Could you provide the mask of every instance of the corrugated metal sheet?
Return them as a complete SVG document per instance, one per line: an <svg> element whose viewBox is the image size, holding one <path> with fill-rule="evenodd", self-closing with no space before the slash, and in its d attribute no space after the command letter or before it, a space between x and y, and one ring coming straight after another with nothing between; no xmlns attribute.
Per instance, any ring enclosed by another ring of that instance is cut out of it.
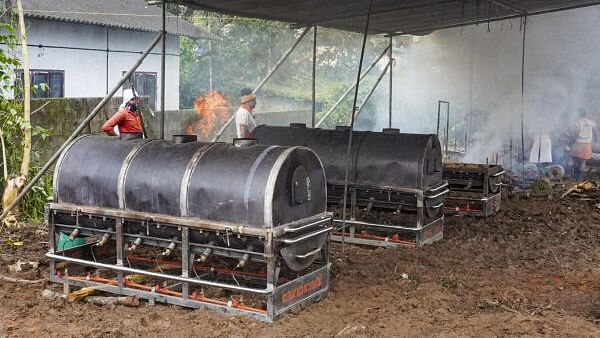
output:
<svg viewBox="0 0 600 338"><path fill-rule="evenodd" d="M162 9L156 6L147 6L143 0L23 0L24 13L26 17L32 18L81 23L133 30L159 32L162 28ZM167 12L166 29L169 34L183 35L195 38L215 38L207 31Z"/></svg>
<svg viewBox="0 0 600 338"><path fill-rule="evenodd" d="M405 34L420 34L439 29L517 17L524 15L533 15L555 11L600 4L600 1L581 0L420 0L374 0L370 33ZM317 25L352 31L364 31L369 4L369 0L176 0L176 2L200 9L234 15L290 22L302 26Z"/></svg>

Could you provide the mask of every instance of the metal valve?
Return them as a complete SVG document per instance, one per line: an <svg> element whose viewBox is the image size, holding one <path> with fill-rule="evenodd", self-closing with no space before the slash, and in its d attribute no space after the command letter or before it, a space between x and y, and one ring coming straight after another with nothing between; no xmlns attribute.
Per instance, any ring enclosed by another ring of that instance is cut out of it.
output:
<svg viewBox="0 0 600 338"><path fill-rule="evenodd" d="M238 263L235 268L236 269L240 269L244 267L248 261L250 257L250 255L249 253L245 253L240 259L238 262ZM253 247L252 245L249 245L247 248L248 251L252 251Z"/></svg>
<svg viewBox="0 0 600 338"><path fill-rule="evenodd" d="M196 261L202 263L206 262L206 261L211 254L212 252L212 248L208 247L209 248L205 248L203 252L202 252L200 256ZM210 246L214 245L214 242L212 241L207 244Z"/></svg>
<svg viewBox="0 0 600 338"><path fill-rule="evenodd" d="M99 242L95 244L97 245L95 246L102 246L106 244L110 238L111 235L108 233L104 233L106 234L103 234Z"/></svg>
<svg viewBox="0 0 600 338"><path fill-rule="evenodd" d="M128 250L131 251L135 250L136 248L142 244L142 238L138 238L140 237L136 238L134 242L129 246Z"/></svg>
<svg viewBox="0 0 600 338"><path fill-rule="evenodd" d="M75 229L71 232L69 236L69 240L72 241L79 235L80 231L77 227L76 229Z"/></svg>
<svg viewBox="0 0 600 338"><path fill-rule="evenodd" d="M167 247L161 254L163 256L169 256L176 247L176 244L173 242L171 242Z"/></svg>

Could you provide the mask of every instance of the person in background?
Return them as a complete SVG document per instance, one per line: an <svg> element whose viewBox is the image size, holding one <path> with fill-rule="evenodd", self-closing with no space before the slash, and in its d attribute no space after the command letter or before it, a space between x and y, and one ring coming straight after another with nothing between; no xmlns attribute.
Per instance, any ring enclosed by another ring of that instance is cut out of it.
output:
<svg viewBox="0 0 600 338"><path fill-rule="evenodd" d="M590 119L585 109L580 109L579 114L579 118L575 125L575 130L577 138L570 150L570 154L573 159L574 177L578 181L583 179L587 170L586 161L592 158L592 146L593 132L596 127L596 123Z"/></svg>
<svg viewBox="0 0 600 338"><path fill-rule="evenodd" d="M254 116L252 113L256 105L256 96L251 89L247 88L243 88L240 93L241 99L241 104L240 108L236 111L235 116L235 120L237 136L239 138L250 138L252 130L256 127L256 124Z"/></svg>
<svg viewBox="0 0 600 338"><path fill-rule="evenodd" d="M123 102L120 106L118 112L105 122L102 129L107 134L120 137L122 133L142 133L143 131L141 121L139 114L139 99L133 89L125 89L123 92Z"/></svg>

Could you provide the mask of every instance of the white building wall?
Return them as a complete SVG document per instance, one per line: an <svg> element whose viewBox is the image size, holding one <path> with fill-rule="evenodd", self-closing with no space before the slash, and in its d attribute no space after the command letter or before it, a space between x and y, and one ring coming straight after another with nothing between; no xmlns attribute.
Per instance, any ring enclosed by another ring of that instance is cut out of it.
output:
<svg viewBox="0 0 600 338"><path fill-rule="evenodd" d="M129 70L158 33L131 31L83 24L27 19L27 25L29 61L31 69L63 70L65 75L64 84L65 97L102 97L118 83L123 72ZM179 110L179 36L167 35L165 95L165 110ZM160 42L137 70L141 72L152 72L157 74L157 109L160 108L161 46ZM107 40L109 53L107 53Z"/></svg>

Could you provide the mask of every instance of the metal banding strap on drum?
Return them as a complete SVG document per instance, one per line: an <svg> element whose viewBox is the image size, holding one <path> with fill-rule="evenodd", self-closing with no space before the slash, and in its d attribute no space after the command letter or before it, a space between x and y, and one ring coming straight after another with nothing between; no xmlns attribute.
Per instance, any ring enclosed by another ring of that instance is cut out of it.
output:
<svg viewBox="0 0 600 338"><path fill-rule="evenodd" d="M162 140L149 140L136 146L131 150L125 159L122 165L119 173L118 182L117 192L119 203L119 208L123 210L126 209L125 192L125 182L130 165L135 157L141 149L150 144L160 142L165 142Z"/></svg>
<svg viewBox="0 0 600 338"><path fill-rule="evenodd" d="M59 157L56 164L53 179L53 188L54 202L58 202L59 191L58 187L59 175L60 169L66 155L69 151L75 144L76 143L83 138L93 135L94 134L86 134L78 137L69 144L62 153Z"/></svg>
<svg viewBox="0 0 600 338"><path fill-rule="evenodd" d="M268 228L273 228L273 200L276 180L279 173L285 161L292 152L300 148L301 147L290 147L281 153L275 162L270 171L265 189L264 208L264 226Z"/></svg>
<svg viewBox="0 0 600 338"><path fill-rule="evenodd" d="M205 145L201 146L194 154L190 160L188 164L184 173L180 187L180 211L181 217L185 217L189 216L189 212L188 208L189 204L188 201L189 189L191 178L199 162L204 155L213 148L220 143L215 143L207 146Z"/></svg>
<svg viewBox="0 0 600 338"><path fill-rule="evenodd" d="M248 208L249 196L251 183L254 181L255 174L258 167L262 161L266 156L270 152L279 146L270 146L263 151L255 160L253 164L250 169L250 171L245 184L244 193L244 204L247 211Z"/></svg>

